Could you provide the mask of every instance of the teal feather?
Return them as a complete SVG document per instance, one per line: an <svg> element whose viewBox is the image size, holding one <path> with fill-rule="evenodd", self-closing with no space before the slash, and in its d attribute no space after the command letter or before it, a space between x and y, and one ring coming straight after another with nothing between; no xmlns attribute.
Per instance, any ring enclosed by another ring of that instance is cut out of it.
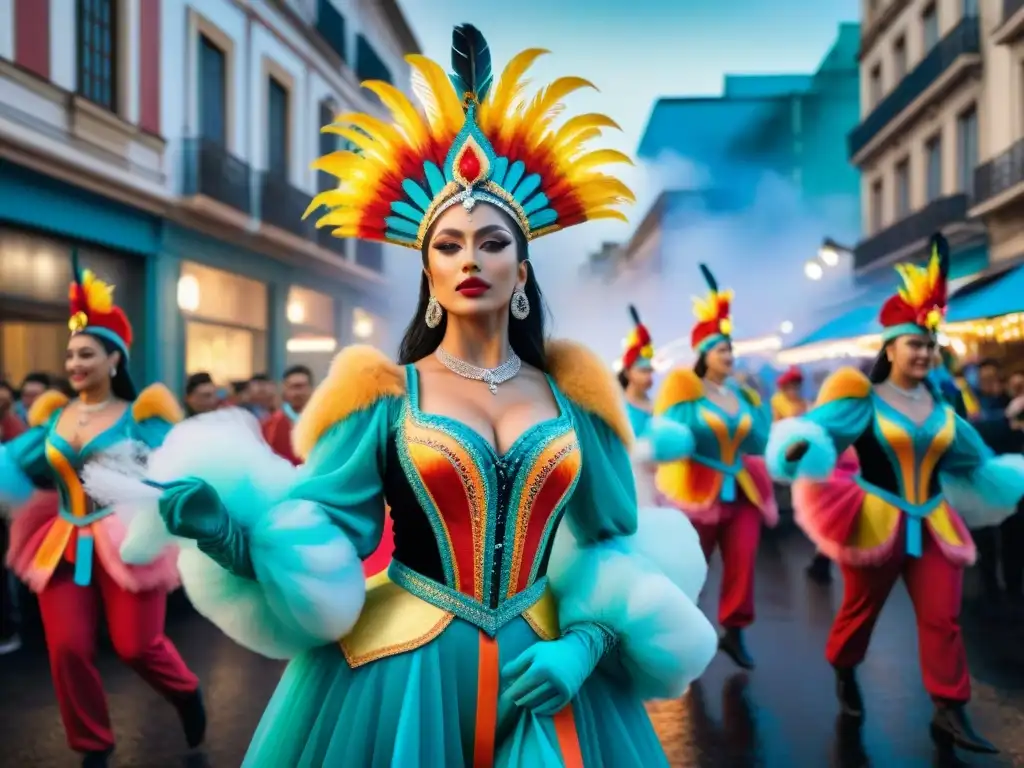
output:
<svg viewBox="0 0 1024 768"><path fill-rule="evenodd" d="M72 247L71 252L73 279L77 285L82 285L82 272L80 264L79 256L77 247Z"/></svg>
<svg viewBox="0 0 1024 768"><path fill-rule="evenodd" d="M700 264L700 270L708 286L711 291L717 293L719 289L717 282L710 270L705 264Z"/></svg>
<svg viewBox="0 0 1024 768"><path fill-rule="evenodd" d="M493 82L493 74L491 66L491 57L487 41L476 27L470 24L463 24L453 28L452 45L452 72L450 79L460 97L465 93L473 93L479 103L484 100Z"/></svg>

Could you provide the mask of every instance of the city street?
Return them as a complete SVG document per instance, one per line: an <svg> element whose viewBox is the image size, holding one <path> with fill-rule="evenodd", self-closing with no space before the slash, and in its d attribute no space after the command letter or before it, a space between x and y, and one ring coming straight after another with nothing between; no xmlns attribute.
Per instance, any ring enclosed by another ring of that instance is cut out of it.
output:
<svg viewBox="0 0 1024 768"><path fill-rule="evenodd" d="M898 586L877 628L870 656L861 673L869 717L863 730L863 745L870 762L859 760L855 734L837 733L831 674L822 656L825 636L842 587L837 583L830 589L809 583L802 572L811 550L799 534L791 530L769 535L763 542L759 562L758 621L749 634L749 646L758 663L757 670L745 676L720 657L682 701L660 702L650 708L674 766L800 768L870 764L882 768L928 766L935 762L927 731L930 703L921 687L910 604L903 589ZM208 743L203 753L187 757L174 712L106 651L100 664L108 689L119 743L116 765L120 768L171 768L184 765L237 768L265 703L274 687L282 666L243 651L176 600L167 630L204 682L210 718ZM998 759L972 758L969 765L989 767L1024 765L1024 622L983 622L964 612L975 690L972 714L980 730L1006 751ZM0 736L4 765L45 768L76 765L65 747L40 639L28 637L30 650L0 658ZM716 594L718 567L716 563L706 595Z"/></svg>

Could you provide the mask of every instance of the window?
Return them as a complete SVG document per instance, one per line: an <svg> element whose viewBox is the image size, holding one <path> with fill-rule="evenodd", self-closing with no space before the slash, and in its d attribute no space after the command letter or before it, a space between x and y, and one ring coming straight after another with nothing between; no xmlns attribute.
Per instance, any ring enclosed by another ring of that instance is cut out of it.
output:
<svg viewBox="0 0 1024 768"><path fill-rule="evenodd" d="M77 92L83 97L113 112L117 112L117 0L77 0L77 48L78 52L77 73Z"/></svg>
<svg viewBox="0 0 1024 768"><path fill-rule="evenodd" d="M910 200L910 162L908 157L899 162L896 166L895 172L896 190L896 220L902 219L909 215L911 209Z"/></svg>
<svg viewBox="0 0 1024 768"><path fill-rule="evenodd" d="M978 0L963 0L962 11L962 15L965 17L974 18L979 15Z"/></svg>
<svg viewBox="0 0 1024 768"><path fill-rule="evenodd" d="M937 6L933 4L926 9L922 15L923 35L923 48L926 55L939 41L939 22L937 10Z"/></svg>
<svg viewBox="0 0 1024 768"><path fill-rule="evenodd" d="M942 196L942 147L941 134L937 134L926 142L925 148L926 156L926 202L931 202Z"/></svg>
<svg viewBox="0 0 1024 768"><path fill-rule="evenodd" d="M289 94L287 88L271 76L268 83L267 147L267 166L269 171L287 178L289 168L288 137L288 104Z"/></svg>
<svg viewBox="0 0 1024 768"><path fill-rule="evenodd" d="M872 233L880 231L882 227L883 215L883 184L881 179L874 182L871 188L870 203L870 227Z"/></svg>
<svg viewBox="0 0 1024 768"><path fill-rule="evenodd" d="M874 65L870 72L869 87L869 94L870 104L873 108L881 101L883 93L882 82L882 74L881 63Z"/></svg>
<svg viewBox="0 0 1024 768"><path fill-rule="evenodd" d="M894 69L894 78L896 82L900 81L906 76L908 69L908 60L906 42L905 36L900 36L895 42L893 47Z"/></svg>
<svg viewBox="0 0 1024 768"><path fill-rule="evenodd" d="M363 35L359 33L356 43L356 73L360 80L375 79L392 83L392 76L390 70L382 60L373 47Z"/></svg>
<svg viewBox="0 0 1024 768"><path fill-rule="evenodd" d="M979 148L978 141L978 121L976 108L972 106L958 117L957 124L957 145L958 189L968 194L973 194L974 170L978 163Z"/></svg>
<svg viewBox="0 0 1024 768"><path fill-rule="evenodd" d="M199 78L199 128L201 138L214 142L223 148L227 143L226 106L226 58L224 52L205 35L200 35L198 72Z"/></svg>
<svg viewBox="0 0 1024 768"><path fill-rule="evenodd" d="M338 136L330 133L319 133L319 155L323 156L338 150ZM334 122L336 110L332 102L324 100L320 105L320 111L319 122L321 127L326 126ZM338 182L337 178L331 174L322 171L318 173L318 191L326 191L336 186Z"/></svg>

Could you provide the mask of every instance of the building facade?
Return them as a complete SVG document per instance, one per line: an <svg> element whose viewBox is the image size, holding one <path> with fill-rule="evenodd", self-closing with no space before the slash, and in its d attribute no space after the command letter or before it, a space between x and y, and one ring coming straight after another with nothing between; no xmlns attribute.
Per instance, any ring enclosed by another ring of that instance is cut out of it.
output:
<svg viewBox="0 0 1024 768"><path fill-rule="evenodd" d="M990 54L986 37L1000 3L974 0L864 0L861 53L861 120L848 137L849 160L861 172L863 237L854 250L856 277L865 283L889 274L879 269L897 261L923 259L931 233L942 230L952 246L954 273L961 274L984 270L988 264L987 234L983 222L971 214L975 192L975 171L981 159L981 143L989 121L988 90L985 75Z"/></svg>
<svg viewBox="0 0 1024 768"><path fill-rule="evenodd" d="M187 374L206 369L222 384L265 372L277 377L290 363L306 363L322 376L336 347L356 339L387 346L384 246L336 239L301 218L310 199L330 181L309 167L315 157L338 148L337 137L318 130L343 111L383 112L375 97L359 88L359 81L379 78L407 91L409 73L403 55L419 48L394 0L10 0L0 3L0 373L17 380L29 370L61 371L66 333L66 292L71 248L78 249L84 264L118 286L118 295L137 330L131 365L139 381L161 381L180 391Z"/></svg>

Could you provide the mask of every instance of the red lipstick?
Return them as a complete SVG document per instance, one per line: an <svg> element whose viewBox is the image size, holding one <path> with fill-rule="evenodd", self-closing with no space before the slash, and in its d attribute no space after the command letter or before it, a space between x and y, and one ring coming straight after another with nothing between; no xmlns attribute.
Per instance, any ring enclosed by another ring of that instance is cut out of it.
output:
<svg viewBox="0 0 1024 768"><path fill-rule="evenodd" d="M491 286L488 282L476 277L470 277L459 284L455 289L466 297L473 298L482 296L489 290Z"/></svg>

